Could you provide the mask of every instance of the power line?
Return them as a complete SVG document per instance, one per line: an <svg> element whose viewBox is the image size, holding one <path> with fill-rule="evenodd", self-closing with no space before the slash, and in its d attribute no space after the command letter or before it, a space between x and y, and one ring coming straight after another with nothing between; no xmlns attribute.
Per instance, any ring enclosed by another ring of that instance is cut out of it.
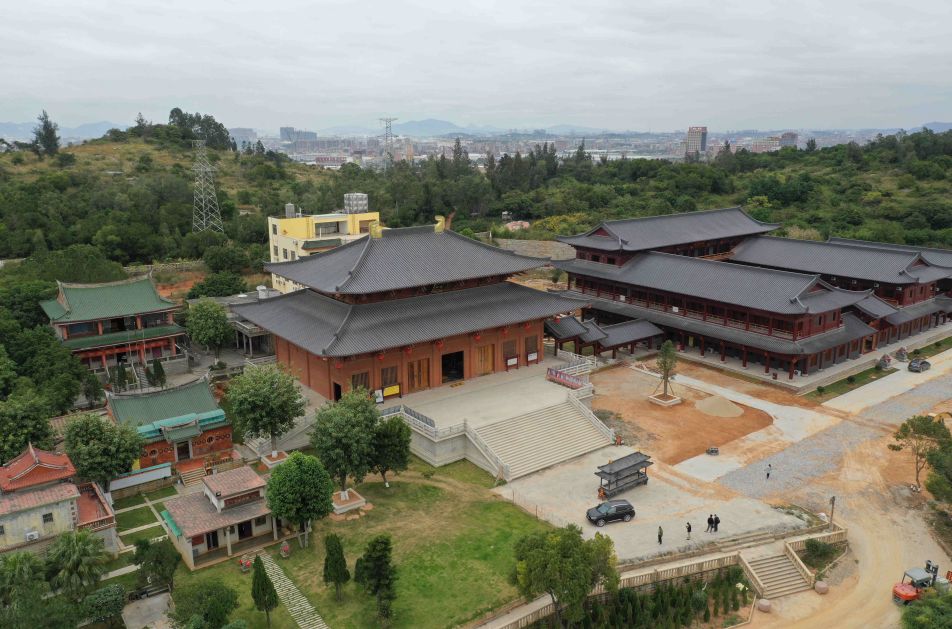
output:
<svg viewBox="0 0 952 629"><path fill-rule="evenodd" d="M201 232L210 230L223 233L224 231L214 183L214 169L208 160L205 140L192 140L196 151L195 160L193 167L196 176L194 185L193 208L193 232Z"/></svg>
<svg viewBox="0 0 952 629"><path fill-rule="evenodd" d="M393 141L392 122L398 120L398 118L392 117L384 117L379 119L385 125L384 142L384 146L385 154L388 159L388 165L393 163Z"/></svg>

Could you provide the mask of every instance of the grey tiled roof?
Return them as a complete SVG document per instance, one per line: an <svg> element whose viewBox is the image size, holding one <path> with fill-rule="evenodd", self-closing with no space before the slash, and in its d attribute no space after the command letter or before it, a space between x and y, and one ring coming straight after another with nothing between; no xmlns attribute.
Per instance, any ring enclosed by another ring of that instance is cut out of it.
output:
<svg viewBox="0 0 952 629"><path fill-rule="evenodd" d="M606 347L612 347L626 344L642 340L656 336L662 335L663 331L649 321L643 320L634 320L605 326L601 326L601 330L608 336L599 343Z"/></svg>
<svg viewBox="0 0 952 629"><path fill-rule="evenodd" d="M836 288L820 280L817 276L729 263L656 252L647 252L636 256L620 267L576 259L553 262L556 266L570 273L608 280L620 283L706 299L781 314L821 313L856 303L868 295L870 291L848 291Z"/></svg>
<svg viewBox="0 0 952 629"><path fill-rule="evenodd" d="M309 290L302 290L269 300L233 307L235 311L257 325L317 355L333 357L342 357L374 352L517 323L573 311L585 305L588 300L567 298L555 293L544 292L509 282L501 282L487 286L373 303L349 305Z"/></svg>
<svg viewBox="0 0 952 629"><path fill-rule="evenodd" d="M545 332L550 336L558 340L570 339L581 335L585 333L587 329L578 318L572 316L567 317L562 317L557 321L554 319L547 319L544 323Z"/></svg>
<svg viewBox="0 0 952 629"><path fill-rule="evenodd" d="M880 249L920 253L925 261L933 265L952 268L952 250L945 249L921 247L888 243L883 243L850 239L835 237L830 237L829 242L833 243L844 244L867 247L875 249Z"/></svg>
<svg viewBox="0 0 952 629"><path fill-rule="evenodd" d="M593 309L649 321L660 326L664 326L687 332L766 351L795 356L815 353L876 333L874 329L868 326L851 313L843 313L842 320L844 325L837 329L804 339L795 341L764 335L662 311L650 309L605 299L588 297L592 303ZM565 296L582 296L573 291L564 291Z"/></svg>
<svg viewBox="0 0 952 629"><path fill-rule="evenodd" d="M869 316L875 318L882 318L896 313L897 309L892 306L878 297L872 294L864 299L856 303L855 307Z"/></svg>
<svg viewBox="0 0 952 629"><path fill-rule="evenodd" d="M898 311L886 317L886 321L893 325L900 325L926 315L942 312L947 313L952 312L952 298L943 296L939 296L932 299L899 309Z"/></svg>
<svg viewBox="0 0 952 629"><path fill-rule="evenodd" d="M692 242L766 233L778 228L777 224L762 223L750 217L739 206L678 214L608 221L582 235L556 238L571 245L611 251L639 251L662 248ZM600 228L610 233L610 237L592 235Z"/></svg>
<svg viewBox="0 0 952 629"><path fill-rule="evenodd" d="M447 231L436 233L432 226L383 230L381 238L363 237L331 250L288 262L265 264L265 270L323 293L358 294L374 293L478 278L513 274L542 266L547 260L523 256Z"/></svg>
<svg viewBox="0 0 952 629"><path fill-rule="evenodd" d="M925 283L952 276L952 269L932 266L925 262L918 252L905 251L836 242L811 241L762 236L745 240L735 248L731 260L743 263L841 277L896 284L910 284Z"/></svg>
<svg viewBox="0 0 952 629"><path fill-rule="evenodd" d="M584 343L598 342L604 347L615 347L663 334L661 330L651 323L643 320L635 320L609 325L599 325L594 320L580 321L575 316L570 317L563 317L557 322L552 319L546 320L545 325L546 333L558 340L563 340L577 337Z"/></svg>

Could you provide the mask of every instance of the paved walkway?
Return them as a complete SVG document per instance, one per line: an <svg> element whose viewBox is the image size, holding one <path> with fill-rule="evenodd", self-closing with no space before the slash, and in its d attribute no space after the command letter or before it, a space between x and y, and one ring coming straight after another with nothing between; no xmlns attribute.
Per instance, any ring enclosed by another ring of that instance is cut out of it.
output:
<svg viewBox="0 0 952 629"><path fill-rule="evenodd" d="M109 572L101 576L99 580L105 580L120 576L134 572L138 570L139 566L135 564L131 564L115 570Z"/></svg>
<svg viewBox="0 0 952 629"><path fill-rule="evenodd" d="M266 572L276 590L281 603L285 606L296 623L303 629L328 629L328 626L308 600L286 574L281 567L277 565L270 554L263 552L256 553L261 557Z"/></svg>

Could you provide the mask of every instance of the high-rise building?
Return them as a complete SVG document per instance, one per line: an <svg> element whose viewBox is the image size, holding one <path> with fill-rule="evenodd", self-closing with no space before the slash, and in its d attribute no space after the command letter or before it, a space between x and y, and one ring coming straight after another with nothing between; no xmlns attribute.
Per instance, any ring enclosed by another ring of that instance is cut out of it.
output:
<svg viewBox="0 0 952 629"><path fill-rule="evenodd" d="M685 146L685 153L686 157L697 157L705 153L707 149L707 126L691 126L688 130Z"/></svg>
<svg viewBox="0 0 952 629"><path fill-rule="evenodd" d="M280 127L279 132L281 141L289 142L293 140L295 135L295 127Z"/></svg>
<svg viewBox="0 0 952 629"><path fill-rule="evenodd" d="M767 137L754 139L751 146L751 152L756 153L762 153L779 151L781 147L781 139L777 136L771 136Z"/></svg>
<svg viewBox="0 0 952 629"><path fill-rule="evenodd" d="M794 132L784 132L780 137L780 148L786 148L790 147L795 148L797 147L798 139L798 134Z"/></svg>

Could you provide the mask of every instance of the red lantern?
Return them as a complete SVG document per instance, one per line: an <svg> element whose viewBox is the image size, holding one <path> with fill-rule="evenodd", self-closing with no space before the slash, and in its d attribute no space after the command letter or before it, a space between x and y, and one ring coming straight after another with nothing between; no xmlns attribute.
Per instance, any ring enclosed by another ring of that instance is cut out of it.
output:
<svg viewBox="0 0 952 629"><path fill-rule="evenodd" d="M337 369L341 369L343 366L343 362L339 361L335 361L335 368Z"/></svg>
<svg viewBox="0 0 952 629"><path fill-rule="evenodd" d="M404 348L404 350L405 354L409 355L412 351L412 347L410 346L408 346Z"/></svg>
<svg viewBox="0 0 952 629"><path fill-rule="evenodd" d="M556 315L554 318L554 322L558 324L561 320L561 315Z"/></svg>
<svg viewBox="0 0 952 629"><path fill-rule="evenodd" d="M385 353L381 352L377 354L377 358L379 361L383 361L385 357Z"/></svg>
<svg viewBox="0 0 952 629"><path fill-rule="evenodd" d="M442 348L444 345L444 340L442 339L438 339L435 344L438 348Z"/></svg>
<svg viewBox="0 0 952 629"><path fill-rule="evenodd" d="M474 339L477 341L481 340L481 334L480 332L476 332L474 335Z"/></svg>
<svg viewBox="0 0 952 629"><path fill-rule="evenodd" d="M509 331L509 327L505 327L501 329L501 332L502 336L508 336Z"/></svg>
<svg viewBox="0 0 952 629"><path fill-rule="evenodd" d="M529 322L525 322L523 325L524 329L529 330L531 327L531 323Z"/></svg>

